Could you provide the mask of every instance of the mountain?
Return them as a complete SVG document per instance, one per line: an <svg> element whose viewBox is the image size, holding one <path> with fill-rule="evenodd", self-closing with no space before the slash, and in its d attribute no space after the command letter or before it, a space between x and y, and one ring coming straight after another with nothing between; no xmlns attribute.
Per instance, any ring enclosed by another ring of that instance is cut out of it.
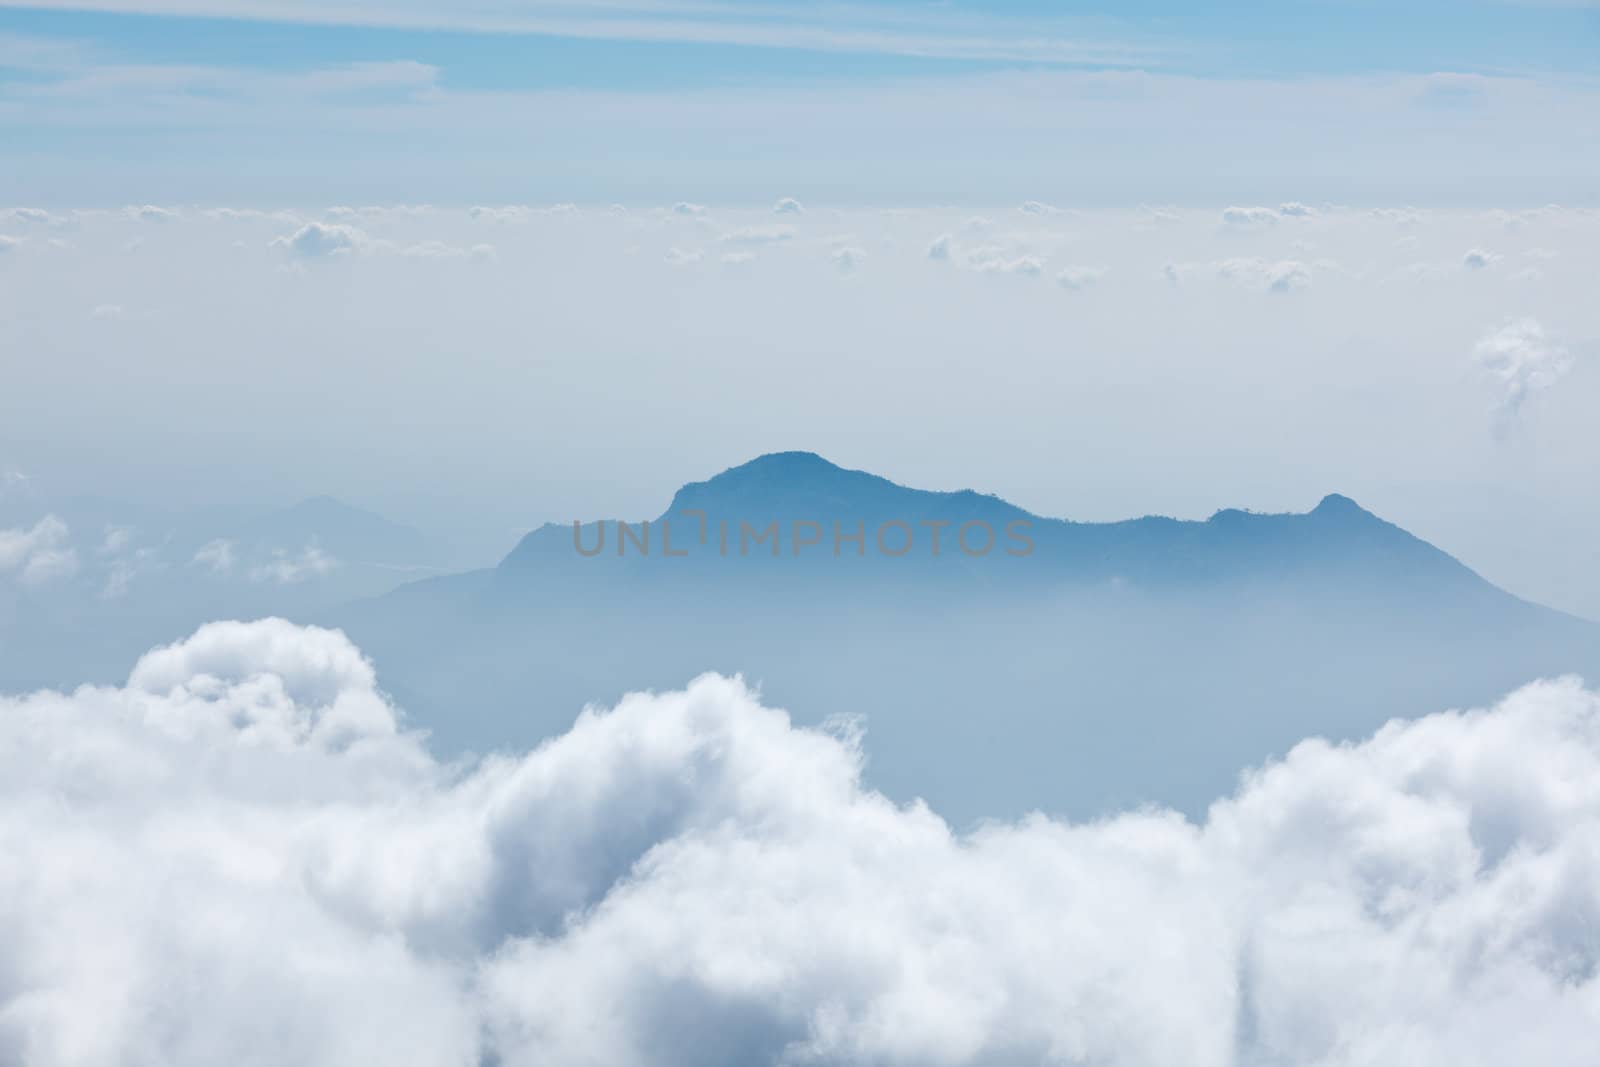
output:
<svg viewBox="0 0 1600 1067"><path fill-rule="evenodd" d="M396 567L424 567L439 558L440 552L418 530L328 496L316 496L292 506L245 521L231 536L269 549L293 546L315 545L335 557L352 563Z"/></svg>
<svg viewBox="0 0 1600 1067"><path fill-rule="evenodd" d="M961 820L1037 809L1084 815L1150 800L1190 810L1228 789L1236 772L1312 734L1355 738L1391 717L1487 701L1535 676L1600 669L1600 626L1527 603L1491 585L1458 561L1335 493L1303 515L1221 511L1201 523L1154 516L1107 524L1037 517L992 495L919 491L800 452L770 454L678 490L665 511L644 522L545 526L528 534L496 568L410 583L385 596L326 614L374 656L385 684L446 750L527 744L564 729L584 702L606 702L631 689L676 687L705 669L740 674L805 723L855 716L865 725L869 781L902 801L919 796Z"/></svg>

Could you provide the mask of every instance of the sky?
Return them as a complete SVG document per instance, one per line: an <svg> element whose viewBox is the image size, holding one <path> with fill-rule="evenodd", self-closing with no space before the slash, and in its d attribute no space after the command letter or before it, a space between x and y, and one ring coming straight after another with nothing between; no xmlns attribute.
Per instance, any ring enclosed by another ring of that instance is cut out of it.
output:
<svg viewBox="0 0 1600 1067"><path fill-rule="evenodd" d="M173 539L171 516L253 515L325 493L416 527L485 566L539 522L660 515L675 489L766 452L802 449L921 488L991 491L1038 513L1077 520L1308 509L1336 491L1441 547L1514 594L1600 620L1600 6L1592 1L721 3L710 0L119 0L0 3L0 612L26 626L118 609L142 568L298 589L345 574L317 548ZM1576 678L1534 681L1477 711L1419 707L1361 740L1305 742L1253 768L1194 817L1150 805L1081 824L1040 814L955 828L921 800L900 805L869 787L873 706L808 729L739 680L711 674L580 711L545 743L462 761L431 745L345 633L270 619L213 621L140 657L122 682L0 695L0 856L0 1006L0 1061L62 1067L120 1063L830 1064L1588 1064L1600 1006L1600 695ZM1010 702L974 662L975 709L1000 724L1036 721L1071 693ZM1172 715L1237 717L1217 696Z"/></svg>
<svg viewBox="0 0 1600 1067"><path fill-rule="evenodd" d="M1600 13L1592 3L1027 4L408 3L234 3L223 0L0 5L0 456L9 516L71 493L170 509L275 507L327 492L467 543L486 562L535 521L656 513L676 486L774 449L802 448L918 486L993 490L1041 513L1094 520L1158 512L1198 518L1224 506L1297 511L1338 490L1437 543L1517 593L1600 618L1594 356Z"/></svg>
<svg viewBox="0 0 1600 1067"><path fill-rule="evenodd" d="M281 205L328 197L372 203L675 198L750 203L790 194L841 203L970 202L1044 195L1107 204L1142 198L1191 203L1243 197L1514 204L1594 199L1598 16L1593 3L1371 2L1084 5L871 3L814 5L627 2L232 3L227 0L107 0L90 4L0 5L0 123L8 155L0 196L66 207L170 200Z"/></svg>
<svg viewBox="0 0 1600 1067"><path fill-rule="evenodd" d="M60 498L83 493L128 502L127 525L145 508L264 510L324 492L476 547L487 564L537 522L659 515L676 488L768 451L803 449L922 488L993 491L1040 514L1101 521L1152 513L1202 519L1223 506L1299 512L1337 491L1443 547L1517 594L1600 617L1600 536L1597 338L1600 213L1588 208L1373 209L1317 203L1077 210L1036 200L971 208L836 208L787 198L744 210L684 201L657 205L320 206L301 210L140 205L104 210L11 212L0 228L0 337L9 386L0 396L7 513L29 526Z"/></svg>

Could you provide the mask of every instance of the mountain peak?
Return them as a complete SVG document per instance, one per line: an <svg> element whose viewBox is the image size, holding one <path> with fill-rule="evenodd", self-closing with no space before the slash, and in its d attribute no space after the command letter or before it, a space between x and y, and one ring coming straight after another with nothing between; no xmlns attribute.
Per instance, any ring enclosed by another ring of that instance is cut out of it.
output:
<svg viewBox="0 0 1600 1067"><path fill-rule="evenodd" d="M715 512L747 508L758 514L803 508L805 513L823 506L835 508L857 502L906 491L887 480L865 472L845 469L812 452L786 451L765 454L700 482L685 484L675 495L670 510L700 508Z"/></svg>
<svg viewBox="0 0 1600 1067"><path fill-rule="evenodd" d="M789 472L810 470L829 471L842 471L842 468L816 453L802 450L789 450L763 454L723 472L725 474L747 471L778 471Z"/></svg>
<svg viewBox="0 0 1600 1067"><path fill-rule="evenodd" d="M1349 497L1336 493L1330 493L1325 496L1311 513L1328 517L1346 517L1369 516L1372 515Z"/></svg>
<svg viewBox="0 0 1600 1067"><path fill-rule="evenodd" d="M847 470L815 453L806 451L784 451L764 454L713 476L702 484L709 486L752 485L781 485L793 487L826 483L853 475L872 477L861 472Z"/></svg>

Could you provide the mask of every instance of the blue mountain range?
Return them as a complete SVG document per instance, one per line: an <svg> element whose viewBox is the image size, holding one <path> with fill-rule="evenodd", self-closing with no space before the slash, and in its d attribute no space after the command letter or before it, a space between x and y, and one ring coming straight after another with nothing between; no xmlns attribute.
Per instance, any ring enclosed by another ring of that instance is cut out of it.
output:
<svg viewBox="0 0 1600 1067"><path fill-rule="evenodd" d="M1389 718L1485 702L1537 676L1600 669L1600 626L1515 598L1448 555L1335 493L1302 515L1224 510L1201 522L1149 517L1111 523L1082 523L1033 515L992 495L919 491L800 451L767 455L677 490L665 510L645 521L547 525L528 534L496 568L419 581L328 614L374 656L388 687L445 749L478 750L528 743L563 730L580 707L635 689L676 687L705 669L740 674L804 723L852 717L865 726L869 781L902 801L921 796L960 821L1040 809L1082 816L1142 802L1171 803L1191 812L1229 789L1237 769L1280 753L1305 736L1358 737Z"/></svg>

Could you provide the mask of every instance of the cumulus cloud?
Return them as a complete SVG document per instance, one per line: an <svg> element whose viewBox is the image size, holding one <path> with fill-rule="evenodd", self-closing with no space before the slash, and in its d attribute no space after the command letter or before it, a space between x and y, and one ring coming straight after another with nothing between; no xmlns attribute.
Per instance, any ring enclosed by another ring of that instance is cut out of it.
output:
<svg viewBox="0 0 1600 1067"><path fill-rule="evenodd" d="M1399 226L1407 227L1420 225L1426 221L1426 216L1421 212L1413 208L1404 207L1402 208L1373 208L1370 213L1376 219Z"/></svg>
<svg viewBox="0 0 1600 1067"><path fill-rule="evenodd" d="M1469 269L1483 269L1497 262L1501 257L1494 253L1478 248L1473 248L1466 253L1463 258L1463 264Z"/></svg>
<svg viewBox="0 0 1600 1067"><path fill-rule="evenodd" d="M577 214L577 206L568 202L545 207L533 207L525 205L473 206L467 211L472 219L482 221L508 223L525 223L544 216Z"/></svg>
<svg viewBox="0 0 1600 1067"><path fill-rule="evenodd" d="M1303 218L1313 216L1317 214L1316 210L1308 205L1298 202L1291 201L1279 205L1278 212L1281 216L1293 218Z"/></svg>
<svg viewBox="0 0 1600 1067"><path fill-rule="evenodd" d="M253 566L249 573L250 581L282 585L295 584L329 574L339 566L339 561L315 545L307 545L297 553L284 549L274 549L268 559Z"/></svg>
<svg viewBox="0 0 1600 1067"><path fill-rule="evenodd" d="M1057 215L1062 213L1061 209L1052 205L1036 200L1027 200L1022 203L1019 209L1022 213L1027 214L1044 216Z"/></svg>
<svg viewBox="0 0 1600 1067"><path fill-rule="evenodd" d="M414 244L401 246L397 250L400 255L412 258L437 259L456 259L467 258L480 261L490 261L496 258L497 254L494 246L486 243L481 243L470 246L457 246L438 240L428 240Z"/></svg>
<svg viewBox="0 0 1600 1067"><path fill-rule="evenodd" d="M1474 360L1479 369L1495 386L1498 392L1497 413L1502 428L1515 418L1530 397L1551 387L1570 371L1573 360L1570 352L1548 335L1540 323L1530 318L1521 318L1506 323L1480 340L1474 348Z"/></svg>
<svg viewBox="0 0 1600 1067"><path fill-rule="evenodd" d="M0 233L0 254L12 251L17 248L23 243L22 239Z"/></svg>
<svg viewBox="0 0 1600 1067"><path fill-rule="evenodd" d="M65 220L43 209L23 207L16 207L0 211L0 220L41 225L54 226L63 224Z"/></svg>
<svg viewBox="0 0 1600 1067"><path fill-rule="evenodd" d="M181 218L181 213L176 210L154 205L133 205L124 208L124 215L131 220L153 222L169 222Z"/></svg>
<svg viewBox="0 0 1600 1067"><path fill-rule="evenodd" d="M1164 274L1168 281L1177 284L1192 276L1211 276L1217 279L1272 293L1287 293L1309 286L1313 279L1312 267L1298 260L1270 260L1259 257L1231 257L1207 263L1168 263L1164 268Z"/></svg>
<svg viewBox="0 0 1600 1067"><path fill-rule="evenodd" d="M927 254L929 259L945 261L950 258L952 242L952 237L948 234L942 234L934 239L929 245Z"/></svg>
<svg viewBox="0 0 1600 1067"><path fill-rule="evenodd" d="M664 256L664 261L669 265L677 267L689 266L701 262L704 257L703 251L696 249L685 249L674 246L668 249Z"/></svg>
<svg viewBox="0 0 1600 1067"><path fill-rule="evenodd" d="M674 204L671 209L672 213L680 216L699 217L707 215L708 211L707 206L689 202L681 201Z"/></svg>
<svg viewBox="0 0 1600 1067"><path fill-rule="evenodd" d="M13 574L24 584L35 585L71 575L79 568L76 552L68 543L69 531L67 525L54 515L48 515L29 528L0 529L0 575Z"/></svg>
<svg viewBox="0 0 1600 1067"><path fill-rule="evenodd" d="M774 214L801 214L804 210L803 205L796 199L789 197L784 197L776 201L773 207Z"/></svg>
<svg viewBox="0 0 1600 1067"><path fill-rule="evenodd" d="M863 248L847 245L836 249L831 254L831 259L836 268L845 273L852 273L865 261L867 254Z"/></svg>
<svg viewBox="0 0 1600 1067"><path fill-rule="evenodd" d="M214 624L139 661L125 685L0 700L0 1061L38 1065L156 1062L181 1067L219 1062L570 1065L1095 1063L1120 1066L1285 1064L1586 1065L1600 1014L1600 697L1571 680L1532 685L1492 709L1391 724L1363 744L1303 743L1281 762L1255 771L1199 825L1154 809L1077 825L1039 817L957 833L923 805L898 806L863 787L860 732L798 729L736 681L706 675L681 692L627 697L612 711L584 710L569 731L533 751L460 766L437 762L380 692L372 667L340 633L274 621Z"/></svg>
<svg viewBox="0 0 1600 1067"><path fill-rule="evenodd" d="M1279 220L1279 214L1269 207L1243 207L1231 206L1224 209L1221 216L1224 227L1235 231L1259 231L1275 226Z"/></svg>
<svg viewBox="0 0 1600 1067"><path fill-rule="evenodd" d="M305 224L291 235L274 239L270 245L282 248L295 256L306 259L318 259L350 254L367 243L366 233L355 227L345 224L333 224L314 221Z"/></svg>
<svg viewBox="0 0 1600 1067"><path fill-rule="evenodd" d="M1148 228L1158 228L1176 225L1182 221L1182 215L1174 209L1166 207L1147 205L1141 205L1138 209L1138 216L1143 227Z"/></svg>
<svg viewBox="0 0 1600 1067"><path fill-rule="evenodd" d="M496 259L495 246L485 243L460 246L437 238L408 243L374 238L366 231L348 224L311 221L301 226L292 234L273 239L269 246L282 249L298 259L313 260L337 258L358 253L392 255L414 259L471 259L485 261Z"/></svg>
<svg viewBox="0 0 1600 1067"><path fill-rule="evenodd" d="M791 240L795 235L795 227L788 225L760 225L741 227L724 233L720 239L723 243L754 245L776 243Z"/></svg>
<svg viewBox="0 0 1600 1067"><path fill-rule="evenodd" d="M304 221L297 212L286 210L271 210L252 208L225 207L200 210L201 217L218 222L241 222L268 221L296 225Z"/></svg>
<svg viewBox="0 0 1600 1067"><path fill-rule="evenodd" d="M990 247L982 247L968 252L966 257L968 266L982 273L1018 274L1034 277L1040 276L1044 269L1044 261L1040 256L1026 254L1014 256L1008 256L1001 250Z"/></svg>
<svg viewBox="0 0 1600 1067"><path fill-rule="evenodd" d="M338 217L355 218L374 220L397 219L409 219L433 214L435 210L431 205L421 204L416 205L396 204L395 205L335 206L327 209L327 214Z"/></svg>

